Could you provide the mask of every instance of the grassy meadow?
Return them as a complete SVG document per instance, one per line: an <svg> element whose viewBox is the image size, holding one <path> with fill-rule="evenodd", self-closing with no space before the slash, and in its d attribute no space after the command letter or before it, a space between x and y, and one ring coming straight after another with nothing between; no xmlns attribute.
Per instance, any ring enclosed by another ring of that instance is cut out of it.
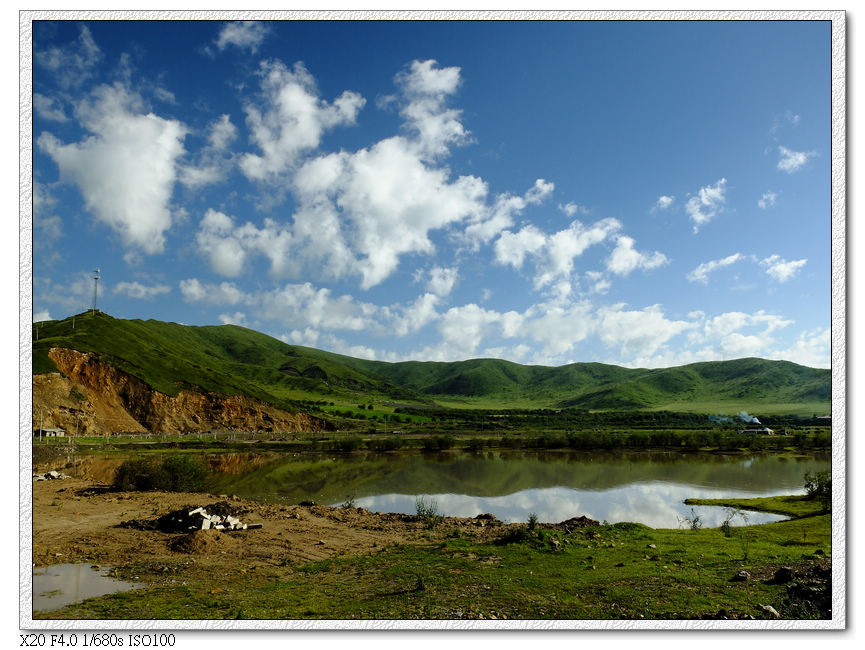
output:
<svg viewBox="0 0 865 650"><path fill-rule="evenodd" d="M799 496L762 499L759 504L738 499L736 507L757 507L791 515L792 520L753 527L653 529L636 523L603 524L564 531L529 524L490 543L475 543L457 530L448 531L446 520L430 520L430 543L373 549L367 554L292 565L258 567L226 585L226 575L187 574L183 584L161 585L94 599L46 614L45 618L164 619L622 619L776 618L765 606L771 606L781 618L823 618L828 617L826 583L803 600L789 584L772 579L780 567L788 567L804 576L825 569L831 556L830 517L816 502ZM122 576L157 576L162 569L144 562L122 568ZM444 534L444 539L432 540L434 532Z"/></svg>

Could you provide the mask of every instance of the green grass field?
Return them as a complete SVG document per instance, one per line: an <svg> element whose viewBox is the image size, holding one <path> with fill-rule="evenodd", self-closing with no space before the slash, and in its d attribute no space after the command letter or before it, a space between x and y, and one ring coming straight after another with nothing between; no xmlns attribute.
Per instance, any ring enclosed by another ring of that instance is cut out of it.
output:
<svg viewBox="0 0 865 650"><path fill-rule="evenodd" d="M260 567L235 580L228 576L201 575L174 586L159 586L90 600L47 614L45 618L144 619L667 619L770 617L760 606L769 604L784 618L821 618L829 613L812 602L796 601L785 585L770 581L776 569L786 565L802 571L825 564L831 555L830 518L815 502L799 498L794 507L789 498L736 502L743 507L756 507L797 514L790 521L731 529L652 529L639 524L602 525L569 531L523 530L493 543L474 543L456 530L442 541L419 546L394 546L361 555L291 566ZM145 564L121 568L124 575L147 575L158 570ZM748 571L749 579L740 582L733 579L741 571Z"/></svg>

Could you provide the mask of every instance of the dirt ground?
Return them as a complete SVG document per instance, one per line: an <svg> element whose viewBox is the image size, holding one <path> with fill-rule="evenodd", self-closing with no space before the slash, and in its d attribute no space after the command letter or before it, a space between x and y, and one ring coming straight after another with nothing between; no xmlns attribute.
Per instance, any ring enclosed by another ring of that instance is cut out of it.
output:
<svg viewBox="0 0 865 650"><path fill-rule="evenodd" d="M155 566L166 572L191 562L199 567L231 573L244 572L258 567L294 565L341 555L365 554L398 544L429 544L460 529L461 535L483 540L498 538L518 524L505 524L482 514L479 518L442 518L435 527L428 526L426 521L414 515L376 513L360 508L338 508L323 506L291 506L264 504L225 495L160 492L112 492L104 485L92 481L71 478L33 482L33 566L40 567L56 564L85 562L118 567L129 565ZM262 528L230 532L211 530L180 534L141 529L161 516L187 506L209 506L226 500L237 517L245 524L262 524Z"/></svg>

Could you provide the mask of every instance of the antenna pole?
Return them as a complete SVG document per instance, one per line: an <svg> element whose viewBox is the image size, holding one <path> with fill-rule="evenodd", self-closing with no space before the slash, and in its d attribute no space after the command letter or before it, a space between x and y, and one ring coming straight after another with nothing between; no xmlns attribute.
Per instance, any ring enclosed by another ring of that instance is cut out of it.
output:
<svg viewBox="0 0 865 650"><path fill-rule="evenodd" d="M98 282L100 278L99 273L100 275L100 271L98 268L94 270L94 285L93 304L92 308L93 312L97 312Z"/></svg>

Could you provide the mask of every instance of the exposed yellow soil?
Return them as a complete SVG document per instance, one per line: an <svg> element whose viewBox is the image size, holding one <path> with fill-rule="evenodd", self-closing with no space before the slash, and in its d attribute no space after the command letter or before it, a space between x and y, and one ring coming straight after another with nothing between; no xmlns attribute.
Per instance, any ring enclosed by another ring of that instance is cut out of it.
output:
<svg viewBox="0 0 865 650"><path fill-rule="evenodd" d="M101 362L91 354L60 348L51 348L49 356L61 372L33 376L33 427L62 428L70 434L104 435L114 432L137 432L152 431L164 433L197 432L219 430L256 430L276 432L322 431L327 428L327 422L304 413L290 413L248 397L215 395L183 390L173 397L152 389L149 385L109 364Z"/></svg>
<svg viewBox="0 0 865 650"><path fill-rule="evenodd" d="M190 534L167 533L120 526L131 520L154 520L162 515L186 506L206 506L221 501L219 495L190 493L140 492L121 493L108 491L105 485L80 479L35 482L33 486L33 566L81 562L120 566L138 562L175 564L179 559L195 559L196 564L230 575L268 565L285 566L342 555L369 553L394 544L430 543L453 533L455 528L479 540L499 538L511 525L494 520L444 517L433 528L416 516L389 513L379 514L360 508L338 508L323 506L289 506L259 503L239 498L230 499L231 506L244 523L263 523L262 529L228 532L211 530Z"/></svg>

